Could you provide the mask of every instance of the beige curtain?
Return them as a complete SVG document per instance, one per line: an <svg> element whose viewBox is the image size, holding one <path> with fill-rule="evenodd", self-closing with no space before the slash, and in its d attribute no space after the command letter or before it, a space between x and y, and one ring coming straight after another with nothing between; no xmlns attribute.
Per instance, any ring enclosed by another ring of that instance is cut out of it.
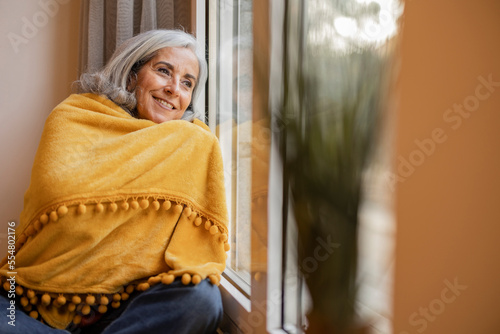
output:
<svg viewBox="0 0 500 334"><path fill-rule="evenodd" d="M96 70L104 65L121 42L142 32L154 29L181 29L194 34L194 23L193 16L195 5L193 0L81 0L81 20L79 73Z"/></svg>

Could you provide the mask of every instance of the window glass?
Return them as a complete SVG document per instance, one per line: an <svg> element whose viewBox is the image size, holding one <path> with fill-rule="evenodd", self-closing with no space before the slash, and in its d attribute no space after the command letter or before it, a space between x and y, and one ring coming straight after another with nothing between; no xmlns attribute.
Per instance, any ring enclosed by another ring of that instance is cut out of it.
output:
<svg viewBox="0 0 500 334"><path fill-rule="evenodd" d="M213 105L215 114L216 133L219 138L223 156L226 192L230 222L229 226L231 249L228 254L226 276L242 289L249 295L250 276L251 194L251 146L252 126L251 122L252 108L252 1L248 0L232 1L227 0L218 2L217 9L217 15L215 56L217 60L214 74L216 78L215 101Z"/></svg>

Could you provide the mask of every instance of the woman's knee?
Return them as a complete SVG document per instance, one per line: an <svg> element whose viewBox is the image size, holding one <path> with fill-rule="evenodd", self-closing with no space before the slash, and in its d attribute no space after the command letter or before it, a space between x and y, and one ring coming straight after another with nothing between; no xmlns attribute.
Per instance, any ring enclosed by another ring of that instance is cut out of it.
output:
<svg viewBox="0 0 500 334"><path fill-rule="evenodd" d="M169 285L158 284L145 291L133 296L122 314L112 321L103 333L114 333L159 332L164 332L168 327L168 333L214 333L222 318L223 313L221 296L218 287L213 285L207 279L196 285L183 285L179 280Z"/></svg>
<svg viewBox="0 0 500 334"><path fill-rule="evenodd" d="M222 301L219 289L218 287L212 284L208 280L204 280L197 285L193 287L190 293L191 307L196 310L198 314L203 315L211 320L219 322L222 318L223 312Z"/></svg>

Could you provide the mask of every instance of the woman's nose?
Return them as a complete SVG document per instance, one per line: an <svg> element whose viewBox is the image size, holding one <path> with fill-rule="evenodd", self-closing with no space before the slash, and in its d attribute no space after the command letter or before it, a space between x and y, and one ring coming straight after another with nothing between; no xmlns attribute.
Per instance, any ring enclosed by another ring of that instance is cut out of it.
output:
<svg viewBox="0 0 500 334"><path fill-rule="evenodd" d="M171 77L168 81L165 87L165 90L171 94L174 95L178 95L179 93L180 86L180 81L179 79L175 77Z"/></svg>

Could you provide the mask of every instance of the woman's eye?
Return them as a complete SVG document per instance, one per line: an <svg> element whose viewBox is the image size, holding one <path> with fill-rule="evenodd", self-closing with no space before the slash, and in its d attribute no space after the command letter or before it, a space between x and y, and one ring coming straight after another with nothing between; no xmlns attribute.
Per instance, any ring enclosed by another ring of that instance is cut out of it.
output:
<svg viewBox="0 0 500 334"><path fill-rule="evenodd" d="M159 68L158 71L164 74L170 74L170 71L166 68Z"/></svg>
<svg viewBox="0 0 500 334"><path fill-rule="evenodd" d="M184 83L188 88L192 88L193 85L191 81L184 81Z"/></svg>

